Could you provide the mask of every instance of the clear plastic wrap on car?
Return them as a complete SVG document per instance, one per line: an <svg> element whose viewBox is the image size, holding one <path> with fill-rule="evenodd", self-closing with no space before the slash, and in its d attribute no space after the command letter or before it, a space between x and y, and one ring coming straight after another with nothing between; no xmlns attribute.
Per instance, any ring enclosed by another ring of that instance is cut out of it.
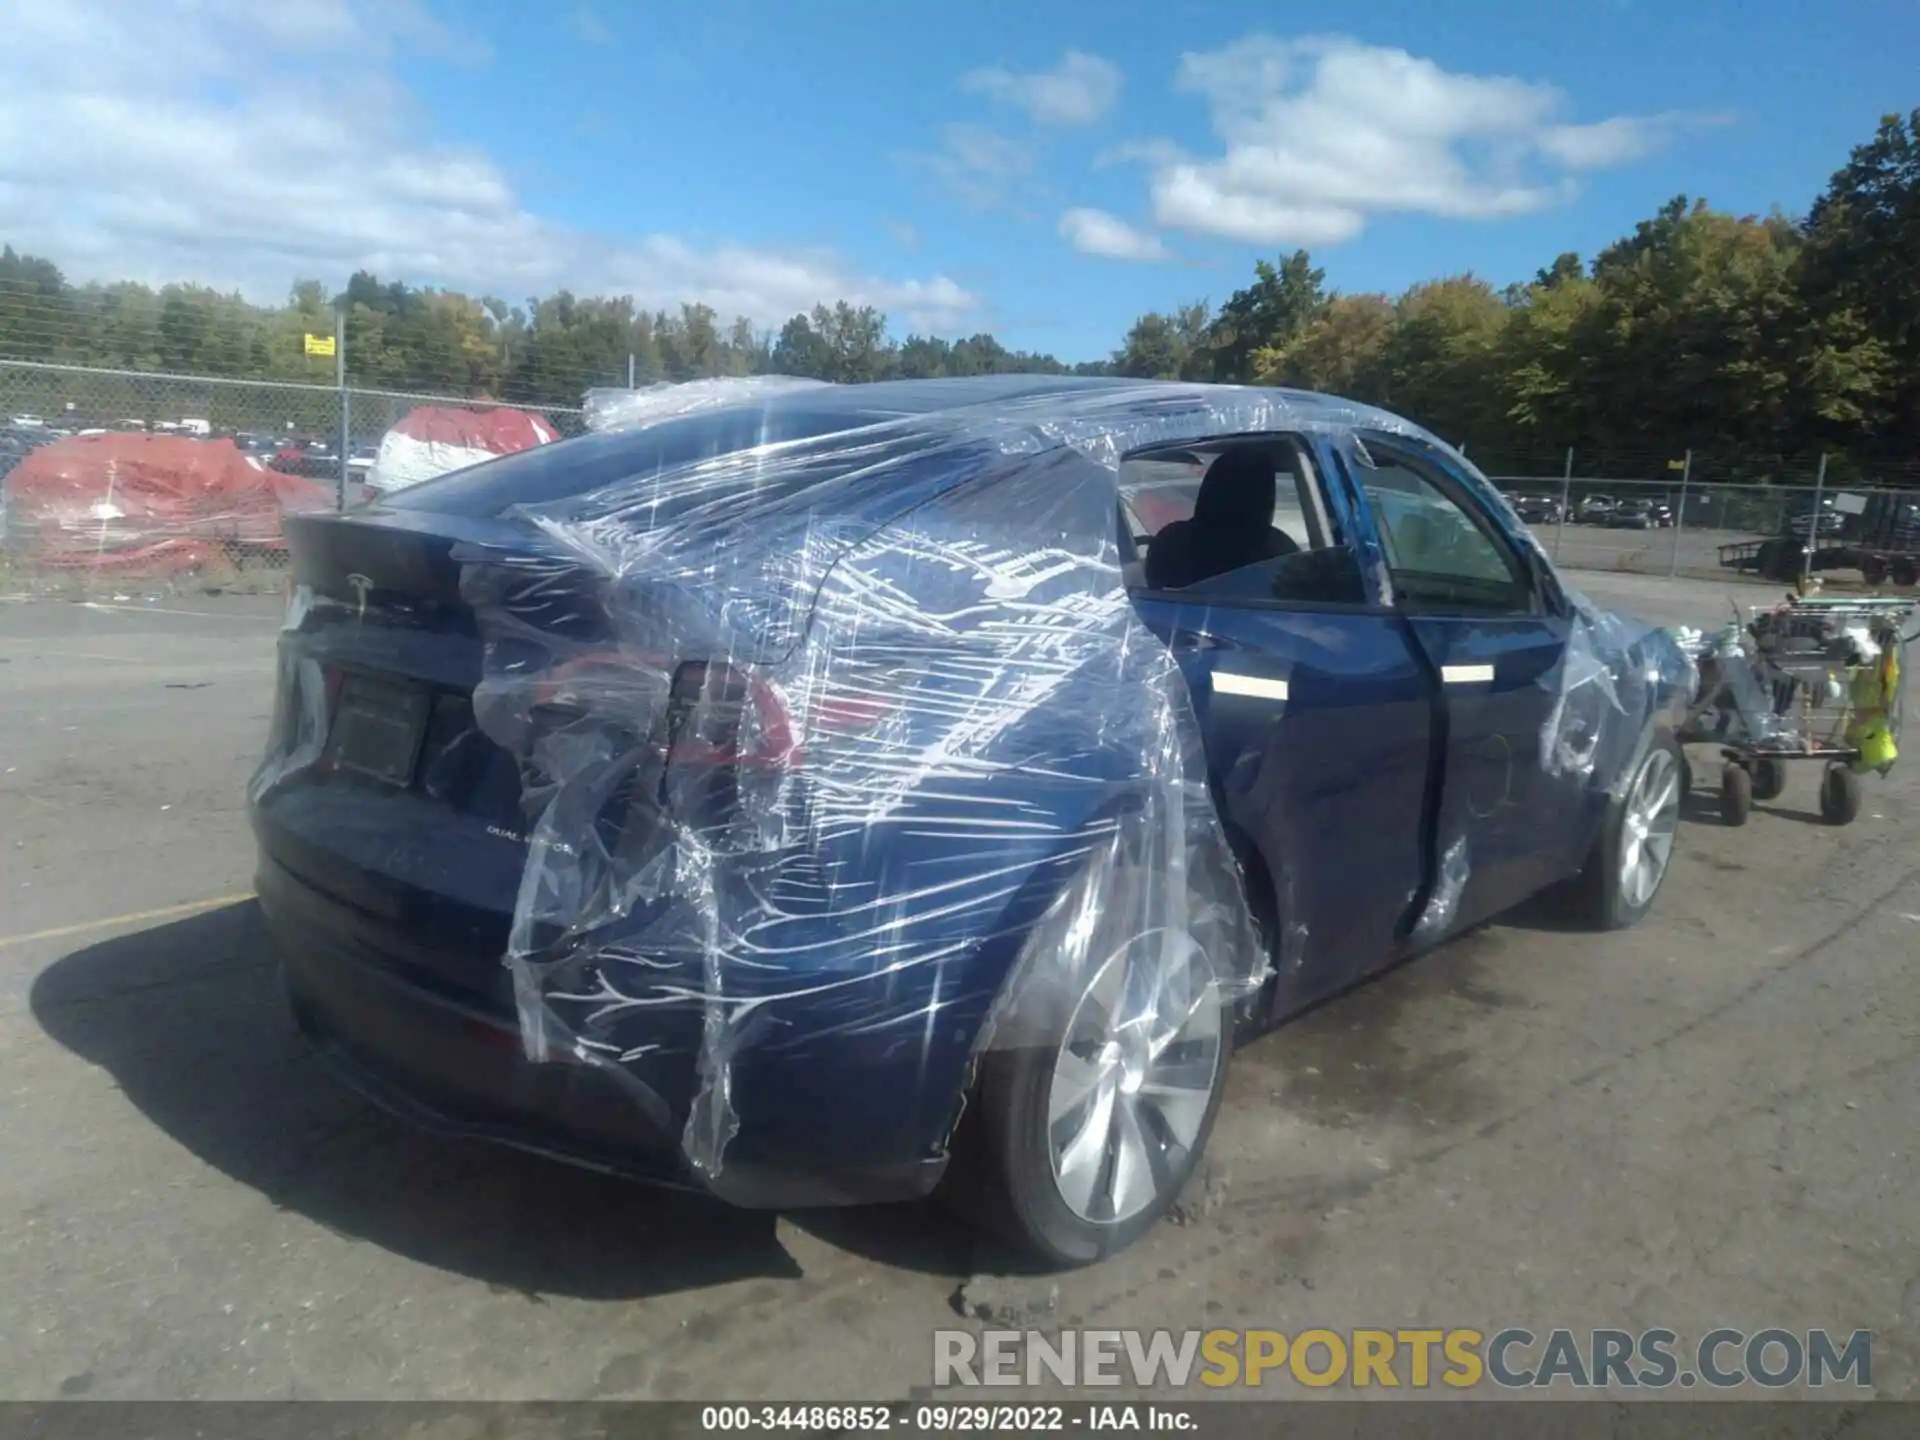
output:
<svg viewBox="0 0 1920 1440"><path fill-rule="evenodd" d="M1425 433L1370 407L1280 390L1062 384L1049 392L955 405L660 466L643 464L586 494L512 509L527 538L507 551L462 541L452 553L485 660L471 699L473 724L517 766L525 850L505 953L526 1055L605 1072L651 1110L669 1093L686 1165L711 1183L779 1088L866 1056L923 1058L920 1097L952 1133L966 1077L931 1069L933 1055L1028 1046L1113 955L1140 956L1163 978L1167 1006L1250 1003L1279 966L1298 969L1310 941L1279 894L1280 935L1265 938L1209 781L1201 727L1178 662L1135 611L1123 575L1114 478L1124 455L1235 434ZM1652 706L1687 664L1675 646L1578 603L1541 764L1586 783L1612 785ZM797 382L752 389L732 381L725 397L618 391L588 409L596 430L650 426L695 409L756 404ZM1420 931L1449 929L1472 858L1458 837L1441 837L1442 865ZM258 790L309 762L309 730L297 705L277 726Z"/></svg>
<svg viewBox="0 0 1920 1440"><path fill-rule="evenodd" d="M777 1050L797 1066L851 1042L915 1045L940 1025L977 1029L976 1050L1023 1045L1118 947L1147 945L1166 974L1192 977L1195 945L1221 1004L1247 1001L1271 973L1234 852L1210 795L1199 728L1178 665L1136 615L1124 587L1115 527L1114 470L1127 452L1216 434L1333 429L1380 414L1305 395L1095 389L880 422L821 439L763 446L605 487L585 500L523 512L549 542L544 558L469 555L464 585L488 641L489 667L474 704L480 725L522 763L534 825L508 953L528 1052L640 1075L676 1048L698 1076L681 1143L694 1171L715 1178L753 1102L739 1073L745 1056ZM747 764L717 802L685 737L725 737ZM592 619L563 628L592 639L556 639L553 610L559 595ZM908 863L930 836L967 863ZM1292 925L1273 948L1296 964L1306 937ZM1008 950L1009 969L969 964L984 946ZM595 823L615 803L619 827Z"/></svg>
<svg viewBox="0 0 1920 1440"><path fill-rule="evenodd" d="M676 383L664 382L632 389L598 388L587 391L584 401L584 424L592 432L639 428L710 409L759 403L771 397L825 386L828 382L799 377L759 375L747 377L716 377Z"/></svg>

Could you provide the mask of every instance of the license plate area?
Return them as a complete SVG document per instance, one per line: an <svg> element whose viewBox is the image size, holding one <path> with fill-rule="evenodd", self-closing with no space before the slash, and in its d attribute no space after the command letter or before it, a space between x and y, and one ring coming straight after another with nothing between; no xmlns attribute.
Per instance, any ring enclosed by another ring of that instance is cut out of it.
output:
<svg viewBox="0 0 1920 1440"><path fill-rule="evenodd" d="M411 784L431 710L431 697L424 688L348 674L343 677L329 738L328 753L337 766L402 789Z"/></svg>

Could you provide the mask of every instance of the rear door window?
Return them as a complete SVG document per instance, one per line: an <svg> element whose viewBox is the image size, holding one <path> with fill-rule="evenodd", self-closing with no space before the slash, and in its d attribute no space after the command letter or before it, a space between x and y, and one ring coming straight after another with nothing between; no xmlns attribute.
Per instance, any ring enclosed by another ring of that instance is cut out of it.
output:
<svg viewBox="0 0 1920 1440"><path fill-rule="evenodd" d="M1305 446L1289 437L1219 442L1191 450L1149 452L1124 459L1119 476L1126 544L1130 549L1127 577L1130 587L1193 602L1261 601L1270 603L1359 604L1364 600L1359 563L1329 511ZM1263 458L1273 475L1274 504L1264 517L1272 542L1238 554L1237 535L1195 534L1193 523L1201 489L1220 462L1230 452L1244 460L1249 451ZM1153 559L1155 541L1186 552L1177 584L1168 579L1168 566ZM1221 550L1219 565L1203 563L1210 548Z"/></svg>

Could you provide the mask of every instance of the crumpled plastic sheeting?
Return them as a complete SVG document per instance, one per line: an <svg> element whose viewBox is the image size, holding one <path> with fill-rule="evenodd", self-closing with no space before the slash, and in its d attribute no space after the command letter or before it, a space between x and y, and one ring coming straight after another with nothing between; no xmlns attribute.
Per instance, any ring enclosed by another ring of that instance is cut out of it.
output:
<svg viewBox="0 0 1920 1440"><path fill-rule="evenodd" d="M289 775L317 763L324 749L328 723L326 681L318 660L299 656L283 644L279 649L276 701L266 752L249 785L249 798L256 802ZM298 633L315 605L311 588L302 584L292 590L280 630L283 635Z"/></svg>
<svg viewBox="0 0 1920 1440"><path fill-rule="evenodd" d="M583 421L590 432L638 428L720 407L757 404L773 396L826 387L827 382L798 377L761 375L748 377L717 377L678 383L666 382L634 389L600 388L586 392Z"/></svg>
<svg viewBox="0 0 1920 1440"><path fill-rule="evenodd" d="M61 438L31 451L4 477L7 548L32 563L54 569L169 575L199 568L224 552L247 553L282 548L282 515L333 509L334 489L272 468L225 439L205 440L183 436L121 433Z"/></svg>
<svg viewBox="0 0 1920 1440"><path fill-rule="evenodd" d="M1413 929L1412 938L1415 943L1433 941L1445 936L1451 927L1470 874L1467 843L1464 836L1455 836L1443 851L1433 888Z"/></svg>
<svg viewBox="0 0 1920 1440"><path fill-rule="evenodd" d="M1814 602L1802 607L1790 603L1773 609L1753 611L1749 624L1733 623L1712 634L1688 633L1681 642L1696 659L1702 681L1688 721L1688 738L1763 751L1802 752L1811 744L1843 742L1860 747L1871 742L1888 767L1895 755L1903 686L1897 651L1905 648L1899 612L1876 614L1842 604L1830 610Z"/></svg>
<svg viewBox="0 0 1920 1440"><path fill-rule="evenodd" d="M1564 660L1544 678L1556 697L1540 736L1540 764L1548 775L1583 781L1617 799L1632 778L1647 723L1659 711L1677 731L1700 683L1695 660L1669 630L1603 608L1562 581L1560 585L1571 612ZM1482 481L1485 495L1506 514L1510 530L1532 551L1545 573L1554 573L1548 553L1508 501L1464 456L1449 452L1459 465Z"/></svg>
<svg viewBox="0 0 1920 1440"><path fill-rule="evenodd" d="M1678 733L1700 682L1694 660L1669 631L1601 607L1560 579L1545 548L1505 496L1462 453L1429 437L1418 437L1458 469L1478 480L1482 498L1505 516L1507 530L1530 550L1541 573L1553 576L1568 604L1569 622L1563 660L1542 678L1554 701L1539 735L1539 765L1546 774L1620 800L1637 767L1648 723L1658 713ZM1471 872L1471 859L1464 835L1441 835L1439 872L1411 935L1416 943L1439 939L1451 929ZM1384 573L1383 559L1374 547L1369 559Z"/></svg>
<svg viewBox="0 0 1920 1440"><path fill-rule="evenodd" d="M1715 633L1681 637L1680 643L1694 659L1700 679L1689 716L1687 738L1739 746L1796 748L1798 740L1781 711L1783 697L1771 692L1756 670L1756 660L1743 627L1736 623Z"/></svg>
<svg viewBox="0 0 1920 1440"><path fill-rule="evenodd" d="M1161 1003L1190 1004L1196 943L1223 1000L1251 997L1269 974L1231 848L1208 791L1200 734L1176 663L1137 617L1122 586L1113 479L1121 455L1147 445L1247 432L1414 428L1368 407L1284 392L1101 387L907 417L816 440L766 446L613 485L581 501L519 512L551 542L542 557L463 554L463 588L487 642L486 674L474 697L480 727L521 762L532 837L508 952L528 1056L607 1067L649 1093L691 1053L698 1077L681 1143L695 1171L717 1177L744 1115L737 1068L749 1050L779 1048L799 1071L853 1039L921 1046L937 1025L978 1023L983 1045L1019 1045L1114 953L1144 954L1164 978ZM1073 904L1090 874L1099 905ZM750 763L708 764L721 750Z"/></svg>

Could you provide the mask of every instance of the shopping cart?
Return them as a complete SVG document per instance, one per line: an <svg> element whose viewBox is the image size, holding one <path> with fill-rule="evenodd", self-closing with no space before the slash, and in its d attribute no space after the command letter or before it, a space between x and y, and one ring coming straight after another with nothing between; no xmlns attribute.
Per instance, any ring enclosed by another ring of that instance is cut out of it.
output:
<svg viewBox="0 0 1920 1440"><path fill-rule="evenodd" d="M1728 825L1745 825L1755 800L1772 800L1784 792L1789 761L1817 761L1823 765L1818 804L1822 818L1835 825L1849 824L1860 814L1863 775L1888 773L1896 760L1904 697L1904 660L1915 609L1913 599L1793 596L1773 607L1749 607L1744 625L1737 619L1717 635L1694 637L1689 645L1700 671L1700 685L1681 742L1719 744L1724 759L1720 795L1721 814Z"/></svg>

